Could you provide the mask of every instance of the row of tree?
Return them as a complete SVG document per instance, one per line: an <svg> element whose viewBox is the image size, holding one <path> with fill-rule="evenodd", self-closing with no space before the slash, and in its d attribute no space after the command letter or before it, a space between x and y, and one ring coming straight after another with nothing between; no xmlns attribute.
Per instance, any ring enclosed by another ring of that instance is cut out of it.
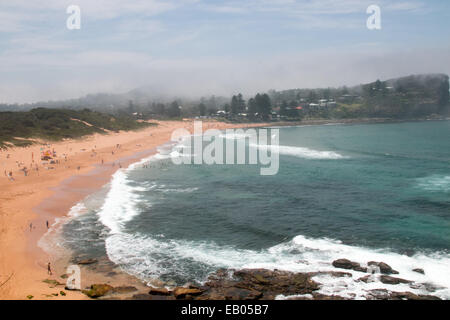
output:
<svg viewBox="0 0 450 320"><path fill-rule="evenodd" d="M255 120L255 119L268 120L270 117L272 110L272 103L270 98L268 94L257 94L246 102L243 98L242 94L240 92L238 95L234 95L231 100L231 103L224 106L224 110L231 118L235 117L239 115L246 114L250 119Z"/></svg>
<svg viewBox="0 0 450 320"><path fill-rule="evenodd" d="M153 116L155 115L164 118L177 118L181 117L181 111L182 107L179 105L178 101L173 101L173 102L169 104L159 103L153 103L151 106L151 112Z"/></svg>

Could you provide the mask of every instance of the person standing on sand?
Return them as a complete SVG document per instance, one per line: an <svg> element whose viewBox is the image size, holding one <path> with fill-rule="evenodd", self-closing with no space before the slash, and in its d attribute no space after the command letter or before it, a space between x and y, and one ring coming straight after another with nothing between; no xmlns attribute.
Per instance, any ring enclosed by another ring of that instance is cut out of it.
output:
<svg viewBox="0 0 450 320"><path fill-rule="evenodd" d="M32 224L31 222L29 228L30 226L30 233L32 230Z"/></svg>
<svg viewBox="0 0 450 320"><path fill-rule="evenodd" d="M47 219L46 224L47 229L49 229L49 223Z"/></svg>
<svg viewBox="0 0 450 320"><path fill-rule="evenodd" d="M52 275L51 266L50 262L49 261L47 266L48 274L51 275Z"/></svg>

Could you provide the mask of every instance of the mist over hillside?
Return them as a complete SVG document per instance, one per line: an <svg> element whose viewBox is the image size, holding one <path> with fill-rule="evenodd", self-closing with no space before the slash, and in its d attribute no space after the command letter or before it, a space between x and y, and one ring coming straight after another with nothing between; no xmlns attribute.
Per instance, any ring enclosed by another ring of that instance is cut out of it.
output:
<svg viewBox="0 0 450 320"><path fill-rule="evenodd" d="M300 106L309 111L321 100L326 100L331 103L335 102L342 107L339 111L327 109L308 115L318 118L374 116L385 117L404 117L424 116L432 114L447 114L449 99L449 77L444 74L419 74L382 81L378 80L371 83L348 87L344 86L336 88L300 88L277 91L272 89L265 93L271 98L271 108L292 108ZM78 110L88 108L92 110L112 114L131 113L143 113L149 116L161 115L163 109L169 109L171 104L177 104L181 112L179 116L213 115L219 110L226 111L233 102L231 97L210 95L203 97L180 95L171 95L154 86L139 87L126 93L104 93L90 94L82 98L57 101L38 102L30 104L0 104L0 111L26 111L36 108L64 108ZM248 112L251 96L240 95L244 105L239 112Z"/></svg>

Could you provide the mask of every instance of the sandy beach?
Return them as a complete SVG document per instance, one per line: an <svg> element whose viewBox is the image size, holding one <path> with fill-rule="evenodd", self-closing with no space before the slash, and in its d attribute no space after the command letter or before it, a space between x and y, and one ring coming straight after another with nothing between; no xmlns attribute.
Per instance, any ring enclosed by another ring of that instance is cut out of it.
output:
<svg viewBox="0 0 450 320"><path fill-rule="evenodd" d="M156 152L156 147L170 140L172 132L177 128L185 128L193 132L193 120L183 121L159 121L157 125L139 131L92 135L78 140L70 140L53 143L41 141L27 148L12 148L0 151L0 218L0 299L35 299L89 299L79 291L70 291L64 290L64 285L53 286L43 280L49 279L64 283L63 275L69 263L66 259L45 251L38 246L38 242L48 230L47 223L51 227L57 218L65 217L74 205L109 182L111 175L119 169L150 155ZM213 121L203 121L203 129L221 129L242 127L247 126L242 124L230 124ZM55 151L56 164L42 163L41 154L43 150ZM109 279L97 279L95 274L82 277L82 288L93 283L99 283ZM122 275L127 283L136 282L136 279ZM53 275L48 274L47 265L50 261ZM66 296L58 294L63 289ZM262 126L266 125L261 123L253 126ZM7 176L12 172L12 178Z"/></svg>

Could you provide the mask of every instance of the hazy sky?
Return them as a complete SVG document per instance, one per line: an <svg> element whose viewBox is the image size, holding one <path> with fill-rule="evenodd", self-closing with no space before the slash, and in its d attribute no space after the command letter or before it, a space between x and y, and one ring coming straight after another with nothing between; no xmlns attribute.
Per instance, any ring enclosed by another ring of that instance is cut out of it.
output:
<svg viewBox="0 0 450 320"><path fill-rule="evenodd" d="M0 0L0 102L27 102L71 98L97 92L118 93L142 86L151 86L166 93L203 95L210 94L253 93L259 90L352 85L374 80L419 73L440 72L450 74L450 0L406 0L402 1L374 0L209 0L40 0ZM381 30L367 30L367 6L375 4L381 8ZM67 7L71 4L81 7L81 30L67 30Z"/></svg>

